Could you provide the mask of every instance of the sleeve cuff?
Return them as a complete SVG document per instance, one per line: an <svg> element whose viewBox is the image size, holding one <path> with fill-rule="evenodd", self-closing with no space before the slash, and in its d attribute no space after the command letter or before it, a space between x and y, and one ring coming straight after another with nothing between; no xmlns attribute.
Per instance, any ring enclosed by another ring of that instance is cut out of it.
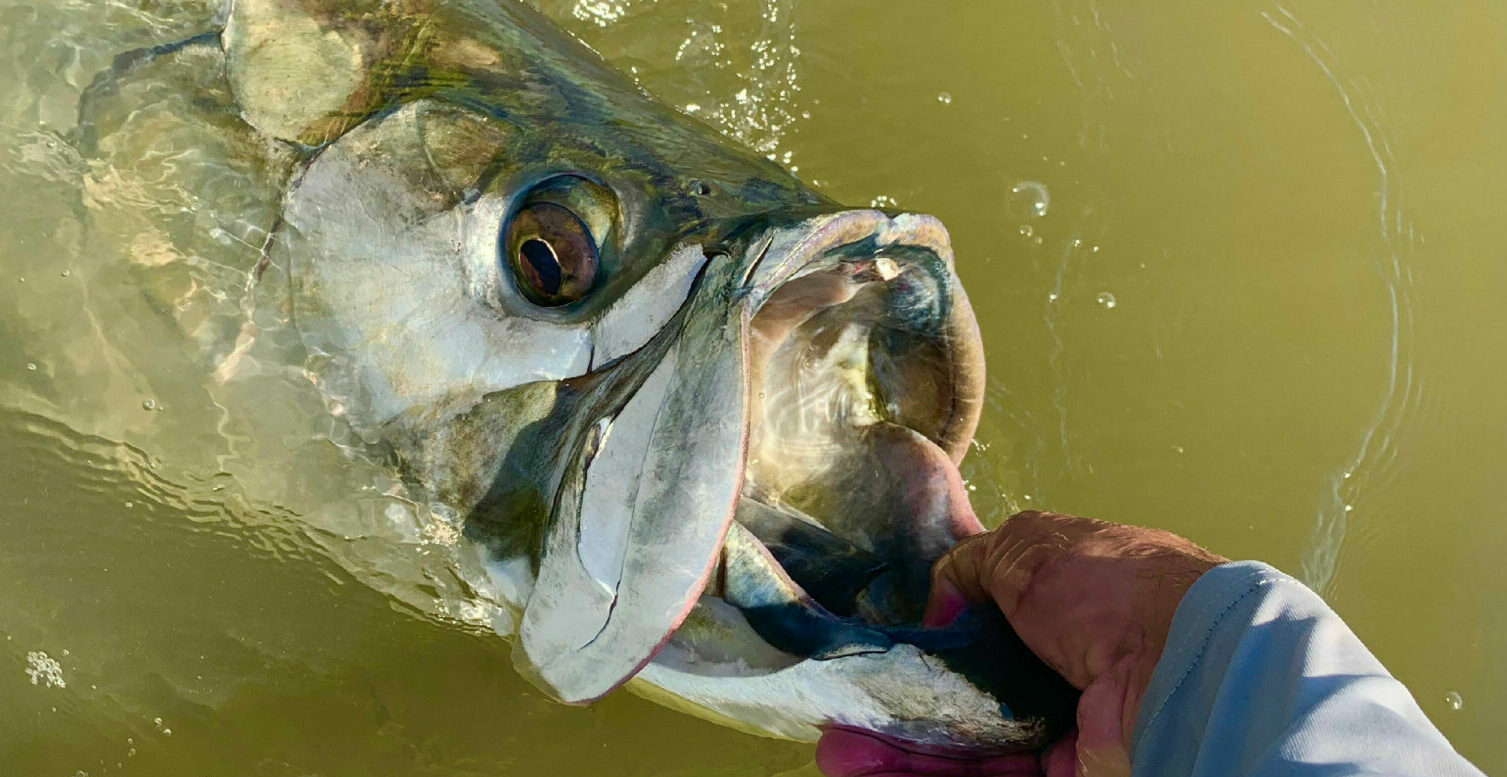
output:
<svg viewBox="0 0 1507 777"><path fill-rule="evenodd" d="M1140 703L1130 751L1135 753L1145 732L1155 723L1166 703L1194 670L1205 653L1219 623L1232 614L1259 606L1261 597L1251 595L1263 587L1276 583L1297 581L1273 567L1259 561L1235 561L1219 565L1202 575L1189 589L1179 604L1170 627L1167 642Z"/></svg>

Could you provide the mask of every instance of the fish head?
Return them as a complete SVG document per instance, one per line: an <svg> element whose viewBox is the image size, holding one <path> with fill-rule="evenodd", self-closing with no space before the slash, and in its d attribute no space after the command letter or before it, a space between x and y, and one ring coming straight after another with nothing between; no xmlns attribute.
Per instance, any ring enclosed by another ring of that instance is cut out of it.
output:
<svg viewBox="0 0 1507 777"><path fill-rule="evenodd" d="M356 432L391 449L414 488L458 510L495 589L517 612L513 649L521 672L564 702L589 702L630 681L643 693L761 733L809 740L825 725L863 727L920 746L989 750L1037 748L1071 710L1070 695L1015 639L981 660L976 647L1003 626L937 633L918 629L930 564L960 537L979 531L958 471L983 405L981 340L942 224L929 216L844 208L698 122L655 102L589 50L522 5L466 2L324 3L313 0L235 0L222 38L230 81L247 124L306 152L289 185L271 258L284 276L309 375Z"/></svg>

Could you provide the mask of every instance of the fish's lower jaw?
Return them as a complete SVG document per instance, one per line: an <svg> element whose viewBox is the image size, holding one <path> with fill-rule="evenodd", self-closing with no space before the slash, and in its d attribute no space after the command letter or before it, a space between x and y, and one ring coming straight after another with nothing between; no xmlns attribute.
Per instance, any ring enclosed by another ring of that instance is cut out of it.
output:
<svg viewBox="0 0 1507 777"><path fill-rule="evenodd" d="M1048 742L1047 727L1038 719L1019 720L1002 713L997 700L956 673L949 672L913 645L899 645L882 652L822 660L789 656L784 663L719 661L709 657L717 649L681 629L628 687L634 692L682 711L756 734L800 741L815 741L825 729L836 726L873 732L910 748L934 752L979 755L1037 750ZM736 628L723 625L724 639L748 639L751 634L738 634ZM737 619L720 612L718 620L737 624ZM719 604L704 600L698 608L717 609Z"/></svg>

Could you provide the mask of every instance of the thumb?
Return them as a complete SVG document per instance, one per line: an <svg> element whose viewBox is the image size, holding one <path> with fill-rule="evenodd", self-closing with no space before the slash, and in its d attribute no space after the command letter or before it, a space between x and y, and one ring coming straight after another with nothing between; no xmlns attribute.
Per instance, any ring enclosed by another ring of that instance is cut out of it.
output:
<svg viewBox="0 0 1507 777"><path fill-rule="evenodd" d="M1021 602L1021 597L1036 571L1062 551L1069 540L1061 529L1064 523L1085 520L1028 510L1013 516L996 529L964 539L933 565L931 591L922 624L933 627L949 623L969 604L993 603L1012 623Z"/></svg>
<svg viewBox="0 0 1507 777"><path fill-rule="evenodd" d="M1084 689L1079 701L1077 720L1078 733L1075 745L1076 777L1129 777L1131 766L1126 738L1129 733L1124 727L1124 711L1138 702L1139 698L1133 698L1128 685L1129 662L1120 662L1116 668L1098 677Z"/></svg>
<svg viewBox="0 0 1507 777"><path fill-rule="evenodd" d="M994 537L993 533L983 533L964 539L936 561L932 568L930 590L922 621L923 628L939 628L952 623L971 605L987 604L993 601L988 589L987 577L979 571L986 563Z"/></svg>

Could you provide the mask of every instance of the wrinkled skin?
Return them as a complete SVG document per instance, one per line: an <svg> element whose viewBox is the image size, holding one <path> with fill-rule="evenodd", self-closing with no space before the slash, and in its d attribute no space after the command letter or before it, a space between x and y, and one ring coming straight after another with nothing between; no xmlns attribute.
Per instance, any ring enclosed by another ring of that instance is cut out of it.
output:
<svg viewBox="0 0 1507 777"><path fill-rule="evenodd" d="M1185 593L1199 577L1226 559L1168 532L1063 515L1031 511L1014 516L995 531L966 539L936 563L926 621L941 626L969 606L998 606L1030 648L1083 693L1078 704L1076 730L1051 745L1041 756L1019 755L994 758L940 758L916 752L862 732L839 730L826 732L818 746L818 764L829 777L934 775L938 777L1041 775L1048 777L1124 777L1130 774L1130 748L1139 706L1165 645L1174 614Z"/></svg>
<svg viewBox="0 0 1507 777"><path fill-rule="evenodd" d="M561 700L585 703L625 683L658 700L759 733L809 740L830 724L868 730L923 747L995 753L1039 748L1069 718L1073 693L996 620L966 617L944 631L918 629L931 561L978 528L957 470L978 420L983 382L981 345L942 224L927 216L843 209L772 164L656 102L526 6L476 1L237 0L220 31L121 57L84 98L84 127L108 120L105 97L145 68L188 63L223 132L240 137L282 192L255 282L282 291L309 374L330 405L369 444L389 451L415 493L455 509L488 577L467 582L508 605L516 617L495 627L513 640L519 670ZM526 214L549 214L592 250L586 275L552 269L580 294L556 299L536 289L542 271L510 235Z"/></svg>

